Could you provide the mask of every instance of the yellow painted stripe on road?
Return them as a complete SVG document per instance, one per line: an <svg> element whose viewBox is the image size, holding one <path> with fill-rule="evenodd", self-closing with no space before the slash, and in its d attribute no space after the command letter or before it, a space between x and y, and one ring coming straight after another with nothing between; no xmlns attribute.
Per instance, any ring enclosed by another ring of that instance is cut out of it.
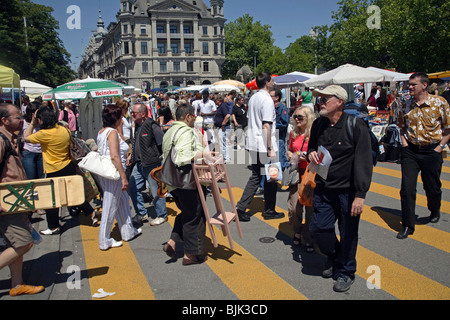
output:
<svg viewBox="0 0 450 320"><path fill-rule="evenodd" d="M358 245L356 259L358 264L357 275L369 281L372 274L368 268L371 266L377 266L380 271L380 289L402 300L446 300L450 299L450 288L409 269L376 253Z"/></svg>
<svg viewBox="0 0 450 320"><path fill-rule="evenodd" d="M444 167L443 165L442 170L442 172L449 173L450 173L450 168L448 167Z"/></svg>
<svg viewBox="0 0 450 320"><path fill-rule="evenodd" d="M97 292L98 289L103 288L105 292L114 292L117 294L101 299L104 300L155 300L155 297L146 279L132 250L127 242L123 242L123 246L118 248L113 248L103 252L99 248L99 228L88 226L89 220L83 222L86 218L80 215L80 229L83 241L84 252L90 287L92 295ZM116 240L121 240L116 226L113 230L113 238Z"/></svg>
<svg viewBox="0 0 450 320"><path fill-rule="evenodd" d="M436 248L445 252L450 253L450 233L429 226L416 224L415 233L410 237L415 240ZM387 212L380 209L367 206L364 206L363 213L360 218L368 222L391 231L397 232L401 230L401 217L395 215Z"/></svg>
<svg viewBox="0 0 450 320"><path fill-rule="evenodd" d="M401 171L397 170L380 167L374 167L374 172L380 174L386 175L397 178L401 179ZM441 178L442 188L446 189L450 189L450 181L442 180ZM419 183L423 183L420 175L419 174L418 181Z"/></svg>
<svg viewBox="0 0 450 320"><path fill-rule="evenodd" d="M241 300L306 300L307 298L297 290L267 267L238 244L234 241L234 252L228 248L228 239L222 235L222 231L218 228L214 227L217 240L219 245L218 248L214 248L210 239L206 239L207 246L206 248L209 254L208 259L206 263L211 269L232 292ZM167 202L167 207L178 213L179 211L174 202ZM169 214L169 224L174 225L175 216ZM230 228L235 228L235 224L231 223ZM210 237L208 227L206 235Z"/></svg>
<svg viewBox="0 0 450 320"><path fill-rule="evenodd" d="M425 300L433 299L435 300L439 299L448 300L450 297L450 288L426 277L380 255L372 251L358 245L357 254L357 260L358 266L357 275L367 280L372 275L367 273L368 267L375 265L379 267L381 272L381 289L386 292L402 300L420 299ZM293 233L292 228L288 227L288 220L286 217L282 219L270 220L262 220L282 232L292 237ZM261 205L262 201L255 206L255 200L252 201L250 213L258 210L261 212ZM237 188L233 188L233 195L235 199L239 199L244 190ZM256 218L262 219L261 213L255 213ZM287 212L277 206L276 210L282 212ZM228 200L226 191L221 196Z"/></svg>
<svg viewBox="0 0 450 320"><path fill-rule="evenodd" d="M400 200L400 189L372 182L369 191L375 193L399 200ZM427 208L427 199L425 195L417 194L416 199L416 205L418 205ZM450 202L445 200L441 200L441 213L445 213L450 214Z"/></svg>

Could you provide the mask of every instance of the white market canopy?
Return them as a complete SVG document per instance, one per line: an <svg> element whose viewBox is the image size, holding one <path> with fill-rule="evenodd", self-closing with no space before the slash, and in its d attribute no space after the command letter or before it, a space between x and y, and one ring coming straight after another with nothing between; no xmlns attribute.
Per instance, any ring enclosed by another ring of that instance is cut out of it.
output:
<svg viewBox="0 0 450 320"><path fill-rule="evenodd" d="M76 80L60 86L44 94L43 100L50 100L54 99L59 100L72 100L85 99L89 93L94 98L100 98L109 97L122 96L125 85L111 80L98 79L92 78L88 78L81 80Z"/></svg>
<svg viewBox="0 0 450 320"><path fill-rule="evenodd" d="M27 80L20 80L20 89L26 93L28 95L33 95L33 96L37 95L41 95L47 92L53 88L38 83Z"/></svg>
<svg viewBox="0 0 450 320"><path fill-rule="evenodd" d="M348 84L363 83L367 83L384 82L385 76L378 72L354 65L350 64L346 64L313 78L302 83L308 87L316 87L327 86L333 84Z"/></svg>
<svg viewBox="0 0 450 320"><path fill-rule="evenodd" d="M367 69L383 74L385 76L385 80L383 81L408 81L410 77L410 74L406 74L378 68L374 67L368 67Z"/></svg>

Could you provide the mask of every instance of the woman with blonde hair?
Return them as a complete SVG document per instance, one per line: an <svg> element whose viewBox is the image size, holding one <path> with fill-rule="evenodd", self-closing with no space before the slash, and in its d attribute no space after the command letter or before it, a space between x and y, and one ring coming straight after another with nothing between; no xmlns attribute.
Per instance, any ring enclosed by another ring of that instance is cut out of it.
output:
<svg viewBox="0 0 450 320"><path fill-rule="evenodd" d="M291 118L291 123L293 124L293 128L290 133L287 157L291 164L298 164L299 182L289 186L288 209L289 220L293 228L294 233L294 237L293 241L294 245L299 245L302 239L306 247L307 252L313 252L313 241L309 232L309 224L311 220L313 212L313 207L305 207L299 202L298 195L298 187L301 181L301 178L308 165L307 159L305 157L308 147L311 129L312 124L316 118L315 114L309 106L303 106L295 109ZM303 210L305 213L305 223L303 223Z"/></svg>

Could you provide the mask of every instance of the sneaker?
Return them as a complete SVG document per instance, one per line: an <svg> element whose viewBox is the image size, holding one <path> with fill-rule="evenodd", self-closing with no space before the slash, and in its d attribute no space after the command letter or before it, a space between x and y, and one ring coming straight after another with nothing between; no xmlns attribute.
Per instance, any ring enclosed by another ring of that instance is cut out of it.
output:
<svg viewBox="0 0 450 320"><path fill-rule="evenodd" d="M336 292L345 292L349 290L354 281L350 276L342 274L337 274L338 277L333 287L333 290Z"/></svg>
<svg viewBox="0 0 450 320"><path fill-rule="evenodd" d="M52 230L50 229L42 230L39 232L43 235L55 235L60 233L60 228L57 228Z"/></svg>
<svg viewBox="0 0 450 320"><path fill-rule="evenodd" d="M41 292L45 289L44 288L43 286L34 286L22 284L15 287L10 290L9 293L10 296L16 296L24 294L36 294Z"/></svg>
<svg viewBox="0 0 450 320"><path fill-rule="evenodd" d="M121 247L123 244L123 242L121 241L117 241L113 239L112 238L113 242L111 246L111 248Z"/></svg>
<svg viewBox="0 0 450 320"><path fill-rule="evenodd" d="M279 219L285 217L285 214L281 212L271 211L266 211L268 212L264 212L262 215L265 220L272 219Z"/></svg>
<svg viewBox="0 0 450 320"><path fill-rule="evenodd" d="M329 259L327 259L327 260L324 267L322 271L322 277L325 278L331 278L333 275L333 260Z"/></svg>
<svg viewBox="0 0 450 320"><path fill-rule="evenodd" d="M144 221L148 219L147 213L146 215L141 215L137 214L132 218L132 222L137 224L141 224Z"/></svg>
<svg viewBox="0 0 450 320"><path fill-rule="evenodd" d="M155 226L160 225L168 221L168 219L166 216L165 218L161 217L158 217L156 218L150 222L151 227L152 226Z"/></svg>

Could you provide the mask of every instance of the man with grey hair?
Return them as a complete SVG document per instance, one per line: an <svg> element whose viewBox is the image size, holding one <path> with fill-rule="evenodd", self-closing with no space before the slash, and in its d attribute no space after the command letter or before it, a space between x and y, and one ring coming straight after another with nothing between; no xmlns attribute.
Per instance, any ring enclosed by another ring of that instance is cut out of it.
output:
<svg viewBox="0 0 450 320"><path fill-rule="evenodd" d="M336 280L333 289L338 292L343 292L349 290L355 278L356 266L356 252L358 240L358 228L366 194L370 186L373 168L370 135L366 124L360 118L353 122L351 117L343 111L345 103L348 97L346 90L336 85L331 85L322 90L314 90L313 95L320 97L320 117L312 125L307 157L312 164L317 165L321 162L318 153L320 145L330 152L332 159L326 179L316 174L316 187L313 200L314 212L310 227L311 234L322 252L328 259L322 274L326 278L332 277ZM337 219L341 238L337 239L335 231L335 223Z"/></svg>

